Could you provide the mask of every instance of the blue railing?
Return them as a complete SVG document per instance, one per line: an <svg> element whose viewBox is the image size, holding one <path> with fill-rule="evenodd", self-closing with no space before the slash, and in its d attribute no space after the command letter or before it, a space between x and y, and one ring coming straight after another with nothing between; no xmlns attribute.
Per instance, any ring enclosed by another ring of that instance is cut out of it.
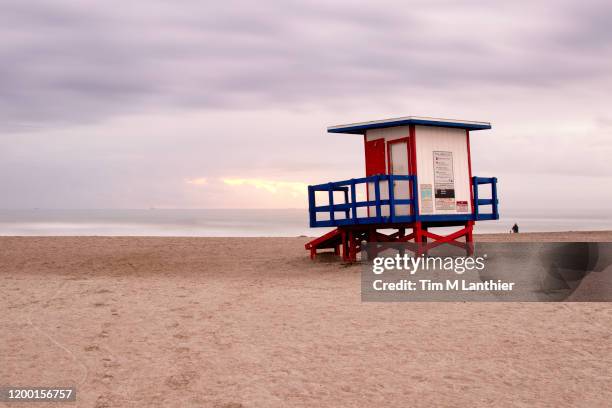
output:
<svg viewBox="0 0 612 408"><path fill-rule="evenodd" d="M412 222L414 218L413 214L418 213L418 203L412 199L395 199L393 185L394 181L410 181L411 196L416 197L416 176L406 175L377 175L367 177L323 184L308 187L310 222L310 227L322 227L393 222ZM366 184L367 189L367 183L373 183L374 196L362 201L357 201L357 189L360 184ZM327 192L328 200L328 205L317 206L315 202L315 196L318 191ZM396 215L396 205L409 205L411 209L410 215ZM338 203L334 201L334 191L344 191L344 203ZM381 182L388 182L388 197L382 198L380 189ZM370 211L364 216L358 215L358 208L369 207ZM327 213L328 220L317 220L317 213ZM336 213L343 213L345 218L337 218Z"/></svg>
<svg viewBox="0 0 612 408"><path fill-rule="evenodd" d="M417 187L417 175L376 175L372 176L316 185L308 187L310 227L330 227L348 225L390 223L409 223L417 221L432 222L455 222L499 219L496 178L473 177L472 181L474 198L474 213L465 214L423 215L419 213L418 201L413 198L418 196ZM397 180L407 182L411 199L401 199L395 198L394 184ZM374 196L361 201L357 201L357 187L363 183L368 192L367 183L373 183ZM479 185L491 184L491 199L486 199L479 198ZM316 192L326 192L328 203L324 205L316 206ZM406 214L398 214L397 206L408 206L411 210ZM381 185L387 182L387 197L381 198ZM335 202L334 192L342 192L342 203ZM491 213L481 213L480 206L492 206ZM358 214L358 209L369 206L369 210L363 215ZM317 214L326 214L328 219L322 220L318 219ZM339 212L342 216L336 217Z"/></svg>
<svg viewBox="0 0 612 408"><path fill-rule="evenodd" d="M499 201L497 195L497 178L495 177L488 178L478 177L472 177L474 208L474 220L495 220L499 219L498 205ZM479 186L489 184L491 185L491 198L487 199L479 198ZM482 213L480 210L480 206L487 206L491 205L491 213Z"/></svg>

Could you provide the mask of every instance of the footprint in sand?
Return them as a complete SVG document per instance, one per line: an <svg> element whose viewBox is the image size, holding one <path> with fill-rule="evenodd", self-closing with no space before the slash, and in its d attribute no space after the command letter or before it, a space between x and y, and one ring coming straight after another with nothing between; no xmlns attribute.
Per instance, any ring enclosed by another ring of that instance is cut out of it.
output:
<svg viewBox="0 0 612 408"><path fill-rule="evenodd" d="M107 384L111 382L114 378L114 376L110 374L106 373L101 376L101 381Z"/></svg>
<svg viewBox="0 0 612 408"><path fill-rule="evenodd" d="M117 362L109 358L104 358L102 359L103 363L102 364L104 368L116 368L120 366L121 365Z"/></svg>
<svg viewBox="0 0 612 408"><path fill-rule="evenodd" d="M112 291L107 289L101 289L94 292L96 294L103 294L112 293Z"/></svg>
<svg viewBox="0 0 612 408"><path fill-rule="evenodd" d="M187 388L191 382L199 377L198 373L193 371L185 372L176 374L171 376L166 379L165 384L170 388L174 390Z"/></svg>
<svg viewBox="0 0 612 408"><path fill-rule="evenodd" d="M95 404L94 407L97 408L110 408L111 406L111 401L109 396L107 395L100 395L97 399Z"/></svg>

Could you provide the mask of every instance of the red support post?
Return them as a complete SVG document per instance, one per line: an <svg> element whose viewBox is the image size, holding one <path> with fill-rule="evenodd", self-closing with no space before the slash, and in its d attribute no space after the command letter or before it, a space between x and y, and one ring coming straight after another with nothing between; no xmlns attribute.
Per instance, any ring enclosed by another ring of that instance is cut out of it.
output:
<svg viewBox="0 0 612 408"><path fill-rule="evenodd" d="M422 253L422 249L423 245L422 244L423 232L422 228L421 223L422 222L418 221L414 223L413 232L414 230L414 238L416 246L416 256L420 256Z"/></svg>
<svg viewBox="0 0 612 408"><path fill-rule="evenodd" d="M342 255L343 261L347 261L348 257L348 251L349 251L347 239L347 234L345 230L342 230L341 236L342 248Z"/></svg>
<svg viewBox="0 0 612 408"><path fill-rule="evenodd" d="M466 239L466 247L467 255L471 257L474 253L473 232L474 221L468 221L467 225L466 226L466 230L467 230L465 235Z"/></svg>
<svg viewBox="0 0 612 408"><path fill-rule="evenodd" d="M348 234L348 244L349 250L347 262L352 262L356 261L356 243L353 231L351 229Z"/></svg>

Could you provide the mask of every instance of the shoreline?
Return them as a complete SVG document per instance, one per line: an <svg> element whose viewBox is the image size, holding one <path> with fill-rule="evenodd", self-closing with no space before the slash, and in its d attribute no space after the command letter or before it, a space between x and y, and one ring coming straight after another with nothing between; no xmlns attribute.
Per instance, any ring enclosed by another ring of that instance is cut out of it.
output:
<svg viewBox="0 0 612 408"><path fill-rule="evenodd" d="M612 242L612 230L589 231L563 231L541 232L522 232L517 234L503 233L494 233L474 234L474 242L589 242ZM179 236L139 235L0 235L0 240L5 239L108 239L138 239L183 240L209 240L211 239L244 240L302 239L305 243L318 237L304 235L288 236Z"/></svg>
<svg viewBox="0 0 612 408"><path fill-rule="evenodd" d="M612 241L612 230L605 229L603 230L584 230L521 232L516 234L508 233L474 233L475 240L487 240L491 238L495 241L541 239L546 239L546 241L533 241L536 242L549 242L548 239L560 239L562 243L569 239L578 238L592 240L596 238L605 238L607 242ZM210 238L237 239L291 239L295 238L314 239L321 235L302 235L282 236L267 235L257 236L247 235L243 236L227 235L203 236L181 235L0 235L0 239L5 238L154 238L167 239L206 239Z"/></svg>

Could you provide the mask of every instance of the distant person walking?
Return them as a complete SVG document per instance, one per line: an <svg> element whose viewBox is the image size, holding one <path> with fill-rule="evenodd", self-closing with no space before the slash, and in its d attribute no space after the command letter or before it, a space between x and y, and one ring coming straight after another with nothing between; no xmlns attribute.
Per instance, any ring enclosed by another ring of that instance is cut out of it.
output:
<svg viewBox="0 0 612 408"><path fill-rule="evenodd" d="M519 233L519 227L516 222L512 227L511 232L512 233Z"/></svg>

